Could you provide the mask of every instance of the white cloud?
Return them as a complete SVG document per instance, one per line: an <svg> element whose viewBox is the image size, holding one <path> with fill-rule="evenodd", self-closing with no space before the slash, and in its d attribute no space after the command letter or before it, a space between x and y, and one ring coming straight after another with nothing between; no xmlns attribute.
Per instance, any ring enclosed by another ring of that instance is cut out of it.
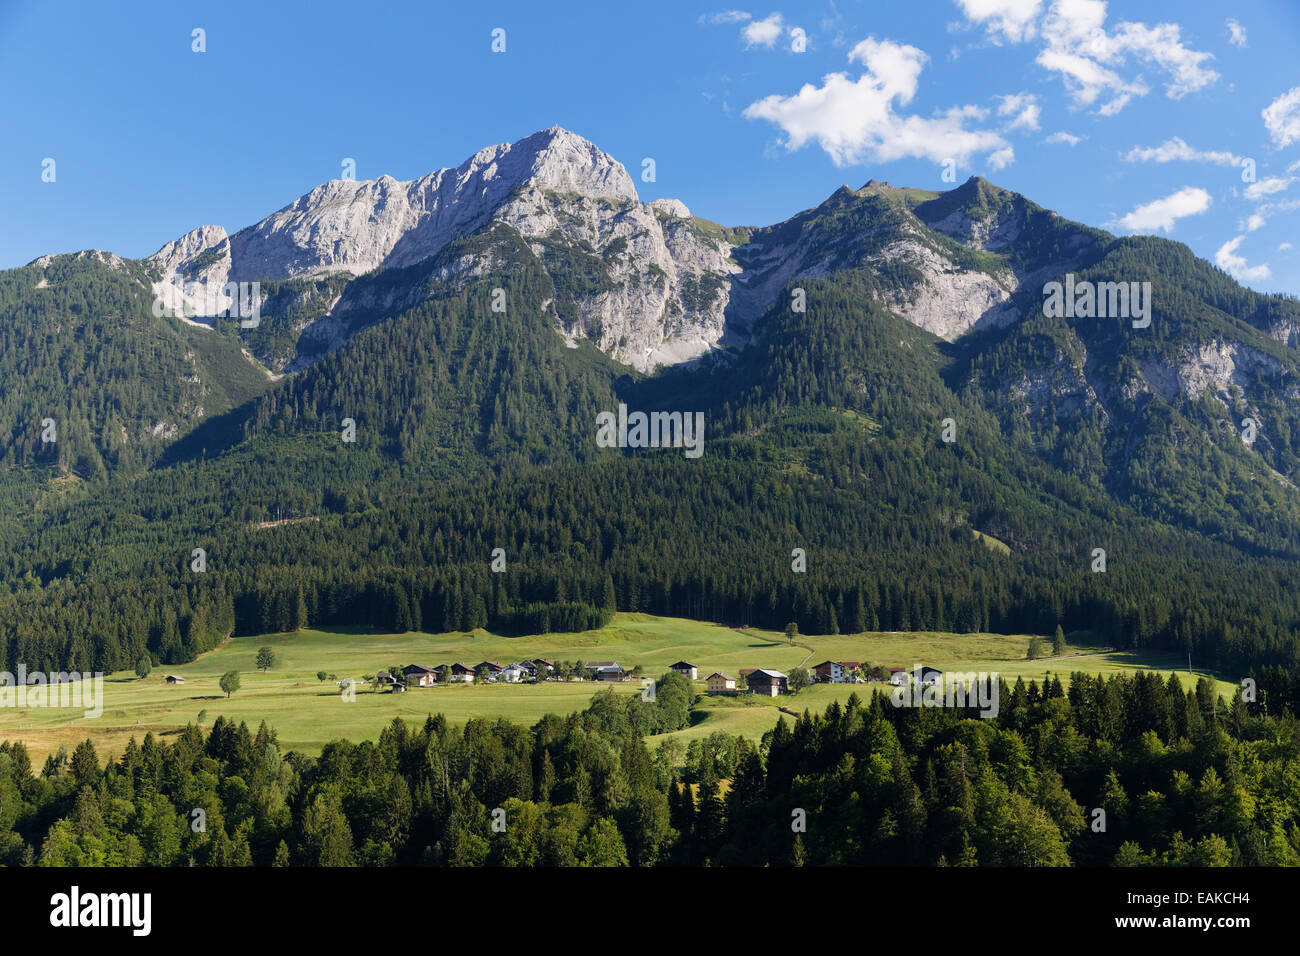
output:
<svg viewBox="0 0 1300 956"><path fill-rule="evenodd" d="M1287 189L1293 180L1289 178L1277 177L1266 177L1246 187L1244 191L1246 198L1254 202Z"/></svg>
<svg viewBox="0 0 1300 956"><path fill-rule="evenodd" d="M1036 131L1039 127L1039 119L1041 115L1041 107L1037 105L1037 99L1035 94L1022 93L1012 94L995 97L1000 102L996 112L1000 116L1015 116L1007 128L1011 129L1024 128Z"/></svg>
<svg viewBox="0 0 1300 956"><path fill-rule="evenodd" d="M993 42L1024 42L1040 35L1044 44L1035 61L1046 70L1059 74L1076 106L1095 109L1100 115L1115 115L1133 99L1150 93L1150 88L1139 78L1126 78L1119 70L1133 60L1138 66L1153 65L1168 75L1164 90L1170 99L1180 99L1215 82L1219 74L1205 65L1214 55L1185 46L1179 24L1120 21L1111 32L1106 31L1107 7L1105 0L1053 0L1047 12L1039 17L1044 4L1038 0L954 0L972 23L985 24Z"/></svg>
<svg viewBox="0 0 1300 956"><path fill-rule="evenodd" d="M1272 202L1266 202L1259 205L1248 217L1243 228L1248 232L1253 232L1264 226L1270 218L1280 213L1286 213L1300 210L1300 200L1281 200Z"/></svg>
<svg viewBox="0 0 1300 956"><path fill-rule="evenodd" d="M1275 146L1280 149L1300 139L1300 87L1295 87L1278 97L1261 112L1266 127Z"/></svg>
<svg viewBox="0 0 1300 956"><path fill-rule="evenodd" d="M1107 14L1107 6L1104 0L1056 0L1044 22L1044 31L1052 42L1068 45L1080 46L1104 35L1103 27Z"/></svg>
<svg viewBox="0 0 1300 956"><path fill-rule="evenodd" d="M1167 97L1176 100L1214 83L1218 78L1218 73L1201 65L1206 61L1213 59L1213 54L1191 50L1182 44L1180 26L1164 22L1153 27L1141 23L1122 22L1112 38L1118 57L1130 52L1144 59L1157 63L1173 77L1165 88Z"/></svg>
<svg viewBox="0 0 1300 956"><path fill-rule="evenodd" d="M1064 144L1072 147L1078 144L1084 138L1070 133L1066 131L1058 131L1045 138L1044 142L1050 144Z"/></svg>
<svg viewBox="0 0 1300 956"><path fill-rule="evenodd" d="M747 12L736 10L730 10L712 14L701 15L698 22L713 25L736 23L745 21L751 19L751 14Z"/></svg>
<svg viewBox="0 0 1300 956"><path fill-rule="evenodd" d="M894 107L907 105L914 98L927 55L916 47L870 37L853 48L848 60L862 64L864 71L856 81L844 72L825 75L822 85L806 84L793 96L770 95L749 105L742 114L747 118L769 120L786 133L785 146L792 151L811 141L818 143L838 166L853 165L869 158L880 163L907 157L926 158L941 163L950 158L966 166L975 152L1000 151L1010 145L997 131L971 128L970 123L986 118L988 112L976 106L953 107L933 117L898 114Z"/></svg>
<svg viewBox="0 0 1300 956"><path fill-rule="evenodd" d="M1247 33L1245 28L1234 18L1228 18L1226 21L1226 26L1229 32L1229 43L1234 46L1241 47L1245 47L1247 43Z"/></svg>
<svg viewBox="0 0 1300 956"><path fill-rule="evenodd" d="M1244 257L1237 255L1235 251L1244 239L1245 235L1238 235L1219 248L1215 255L1215 264L1240 281L1246 281L1268 279L1271 275L1271 269L1265 264L1254 267L1248 266Z"/></svg>
<svg viewBox="0 0 1300 956"><path fill-rule="evenodd" d="M1293 247L1291 242L1283 242L1277 247L1277 251L1282 252L1291 250Z"/></svg>
<svg viewBox="0 0 1300 956"><path fill-rule="evenodd" d="M747 47L760 46L768 48L772 48L780 37L784 29L784 22L781 13L775 13L762 20L754 20L743 27L741 32Z"/></svg>
<svg viewBox="0 0 1300 956"><path fill-rule="evenodd" d="M1114 115L1123 109L1132 98L1146 95L1150 89L1141 83L1126 81L1116 72L1085 56L1059 49L1045 49L1038 56L1036 62L1047 70L1060 73L1067 89L1076 106L1085 107L1092 106L1104 91L1111 95L1097 110L1102 115Z"/></svg>
<svg viewBox="0 0 1300 956"><path fill-rule="evenodd" d="M1107 226L1114 226L1134 232L1151 232L1162 230L1167 233L1172 231L1177 219L1206 212L1212 201L1209 193L1201 188L1185 187L1171 195L1139 206L1122 218L1106 223Z"/></svg>
<svg viewBox="0 0 1300 956"><path fill-rule="evenodd" d="M1194 149L1179 137L1173 137L1157 147L1140 148L1136 147L1123 156L1124 160L1130 162L1149 162L1164 163L1177 160L1206 162L1226 166L1240 166L1243 160L1231 152L1223 151L1206 151Z"/></svg>
<svg viewBox="0 0 1300 956"><path fill-rule="evenodd" d="M1035 32L1034 21L1042 8L1042 0L955 0L971 23L986 25L989 37L996 43L1003 39L1015 43L1032 38Z"/></svg>
<svg viewBox="0 0 1300 956"><path fill-rule="evenodd" d="M996 171L1000 170L1011 164L1014 160L1014 149L1010 147L1005 147L995 151L988 156L986 161L989 165L991 170Z"/></svg>
<svg viewBox="0 0 1300 956"><path fill-rule="evenodd" d="M915 95L918 78L929 58L925 53L916 47L887 40L878 41L869 36L851 49L848 55L848 61L861 63L867 72L889 98L897 96L904 105Z"/></svg>

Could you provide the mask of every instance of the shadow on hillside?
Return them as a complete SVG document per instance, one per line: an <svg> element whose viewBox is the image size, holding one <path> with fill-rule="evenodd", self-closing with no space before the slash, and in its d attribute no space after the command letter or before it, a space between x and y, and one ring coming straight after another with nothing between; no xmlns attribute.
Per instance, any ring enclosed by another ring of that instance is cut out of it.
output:
<svg viewBox="0 0 1300 956"><path fill-rule="evenodd" d="M213 459L242 442L244 435L244 425L252 416L258 399L254 398L226 413L210 417L167 447L152 467L159 470L190 461Z"/></svg>

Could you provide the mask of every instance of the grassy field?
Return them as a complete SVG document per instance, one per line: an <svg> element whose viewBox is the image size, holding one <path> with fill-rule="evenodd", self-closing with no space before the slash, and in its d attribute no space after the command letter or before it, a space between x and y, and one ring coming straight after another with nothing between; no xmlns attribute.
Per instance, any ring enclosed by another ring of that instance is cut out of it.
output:
<svg viewBox="0 0 1300 956"><path fill-rule="evenodd" d="M455 724L476 717L502 717L528 725L545 714L581 711L598 689L611 686L619 693L639 693L639 682L610 685L550 682L539 685L457 685L410 689L406 694L377 693L366 686L345 702L334 683L317 681L317 671L357 678L399 664L475 663L487 659L503 664L526 658L618 660L626 669L640 663L648 675L658 676L680 658L698 665L701 680L716 669L735 676L741 667L766 667L785 671L831 659L906 667L924 663L945 670L1000 672L1007 680L1040 678L1049 670L1065 678L1072 669L1092 673L1146 670L1187 672L1174 655L1120 653L1082 643L1069 646L1065 659L1026 662L1027 636L878 633L849 636L798 636L792 644L776 632L734 629L704 622L619 613L608 627L596 632L508 638L486 632L390 635L360 630L316 631L238 638L188 664L159 670L142 680L127 672L105 676L102 716L85 719L78 710L0 708L0 738L25 742L38 765L47 754L90 737L103 757L119 754L130 736L175 734L190 721L210 726L219 714L255 727L265 719L285 747L314 753L333 739L373 739L396 715L415 722L439 711ZM720 731L758 738L775 724L780 708L817 710L856 691L865 697L874 685L816 685L795 696L779 698L703 698L692 726L671 736L688 740ZM242 687L228 700L218 687L219 676L230 669L240 671ZM277 663L266 673L256 670L255 655L262 645L274 648ZM166 685L167 673L185 677L185 685ZM1220 693L1231 694L1233 686L1220 681Z"/></svg>

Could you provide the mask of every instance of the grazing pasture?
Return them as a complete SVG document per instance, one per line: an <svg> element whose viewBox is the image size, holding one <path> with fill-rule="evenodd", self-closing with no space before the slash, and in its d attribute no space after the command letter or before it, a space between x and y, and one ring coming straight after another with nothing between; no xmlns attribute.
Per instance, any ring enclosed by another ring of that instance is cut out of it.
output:
<svg viewBox="0 0 1300 956"><path fill-rule="evenodd" d="M49 754L90 737L102 757L119 754L130 736L174 734L193 721L209 727L219 715L257 727L263 720L276 730L283 747L317 754L330 739L373 740L396 715L416 723L437 712L456 724L472 718L502 718L529 725L545 714L581 711L597 691L610 686L618 693L640 693L640 680L609 684L551 681L540 684L453 684L391 693L366 683L347 701L333 680L318 681L317 673L357 679L397 666L493 662L503 664L540 657L555 661L617 660L626 670L640 664L647 676L657 677L682 658L698 666L700 695L707 675L719 669L737 678L740 669L761 667L785 671L831 659L909 668L921 663L945 670L1000 672L1008 681L1041 679L1049 670L1067 680L1069 672L1176 671L1186 680L1186 663L1169 654L1118 652L1090 645L1087 634L1069 635L1065 658L1025 661L1029 636L892 633L785 637L779 632L727 627L706 622L623 613L598 632L507 637L487 632L381 634L362 629L316 630L237 638L185 665L156 667L146 679L125 671L104 677L102 716L85 718L79 710L0 707L0 738L25 742L38 765ZM855 692L864 697L882 684L814 686L783 698L700 697L692 726L651 742L673 737L686 741L719 731L759 738L774 725L781 708L816 711ZM242 687L228 698L218 686L222 673L238 669ZM276 663L265 673L255 665L261 647L273 648ZM165 684L167 674L185 678L184 685ZM1220 680L1220 694L1232 694L1235 685Z"/></svg>

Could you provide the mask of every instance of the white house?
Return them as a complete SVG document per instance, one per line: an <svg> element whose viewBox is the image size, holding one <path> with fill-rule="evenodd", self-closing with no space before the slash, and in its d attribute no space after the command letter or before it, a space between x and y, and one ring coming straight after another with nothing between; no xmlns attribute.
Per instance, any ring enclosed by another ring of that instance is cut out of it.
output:
<svg viewBox="0 0 1300 956"><path fill-rule="evenodd" d="M497 676L497 679L504 682L520 682L528 675L528 671L520 664L510 664L503 668Z"/></svg>
<svg viewBox="0 0 1300 956"><path fill-rule="evenodd" d="M698 671L697 666L685 661L679 661L670 666L671 670L693 681L698 678Z"/></svg>

